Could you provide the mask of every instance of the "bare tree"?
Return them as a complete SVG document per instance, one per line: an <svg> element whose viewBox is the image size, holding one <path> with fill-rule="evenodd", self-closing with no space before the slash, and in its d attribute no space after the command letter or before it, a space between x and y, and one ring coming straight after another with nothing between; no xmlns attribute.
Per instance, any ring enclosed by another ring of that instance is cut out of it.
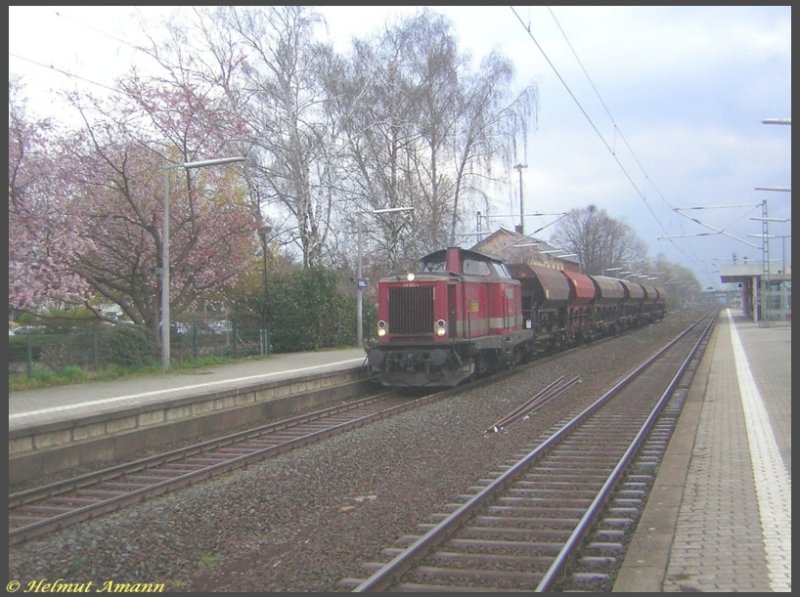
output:
<svg viewBox="0 0 800 597"><path fill-rule="evenodd" d="M349 60L339 62L335 70L330 70L328 78L328 109L336 115L341 127L338 141L343 147L342 158L347 161L340 189L352 208L341 218L353 235L368 234L372 243L393 267L409 248L403 244L410 239L399 236L395 218L372 218L372 210L415 205L414 200L418 193L409 158L418 142L416 91L405 73L409 48L407 39L392 29L373 42L361 40L355 41Z"/></svg>
<svg viewBox="0 0 800 597"><path fill-rule="evenodd" d="M236 36L235 44L244 52L238 79L231 77L226 83L229 95L236 95L238 106L249 125L250 156L255 162L250 188L259 187L255 194L263 201L261 208L271 205L283 212L292 225L281 226L279 214L272 215L277 229L295 240L302 254L305 268L322 264L335 199L328 189L330 168L326 154L330 135L323 108L325 99L320 78L331 51L313 40L313 26L321 19L306 6L251 7L230 6L218 8L214 14L215 27L229 28ZM232 55L227 42L216 46L225 56Z"/></svg>
<svg viewBox="0 0 800 597"><path fill-rule="evenodd" d="M577 254L585 272L589 274L604 274L609 268L622 267L630 263L647 261L647 248L631 228L625 224L609 217L603 209L599 209L590 204L587 208L571 210L557 225L550 242Z"/></svg>
<svg viewBox="0 0 800 597"><path fill-rule="evenodd" d="M349 159L349 191L358 211L405 206L415 207L412 229L405 218L382 218L371 221L375 242L386 256L390 269L414 255L455 242L464 199L477 192L499 163L509 170L520 138L526 138L530 118L536 107L535 87L526 88L513 102L506 98L513 73L510 62L493 53L472 73L467 57L460 54L448 20L426 9L387 28L376 38L355 40L350 58L339 66L335 76L328 78L329 107L338 114Z"/></svg>

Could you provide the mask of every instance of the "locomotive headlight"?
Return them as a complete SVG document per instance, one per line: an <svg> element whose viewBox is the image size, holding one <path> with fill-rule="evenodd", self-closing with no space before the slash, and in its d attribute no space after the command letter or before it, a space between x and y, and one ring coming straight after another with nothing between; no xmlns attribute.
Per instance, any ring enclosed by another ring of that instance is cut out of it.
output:
<svg viewBox="0 0 800 597"><path fill-rule="evenodd" d="M415 275L413 272L409 272L406 277L408 281L414 281L415 279Z"/></svg>
<svg viewBox="0 0 800 597"><path fill-rule="evenodd" d="M437 336L445 336L446 334L446 322L441 319L436 322L435 327L435 332Z"/></svg>
<svg viewBox="0 0 800 597"><path fill-rule="evenodd" d="M378 328L377 333L379 337L382 337L386 335L388 330L387 329L387 325L385 321L382 320L378 322Z"/></svg>

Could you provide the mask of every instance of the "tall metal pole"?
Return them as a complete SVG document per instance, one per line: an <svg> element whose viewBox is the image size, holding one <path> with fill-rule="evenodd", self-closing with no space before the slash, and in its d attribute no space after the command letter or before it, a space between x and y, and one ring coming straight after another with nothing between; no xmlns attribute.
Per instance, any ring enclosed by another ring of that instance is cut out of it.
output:
<svg viewBox="0 0 800 597"><path fill-rule="evenodd" d="M263 261L263 285L262 324L262 335L263 339L262 343L263 347L262 353L266 355L269 351L268 315L268 288L267 284L268 280L267 275L268 270L267 253L267 235L273 228L268 224L263 224L259 229L259 233L262 241Z"/></svg>
<svg viewBox="0 0 800 597"><path fill-rule="evenodd" d="M523 197L522 174L522 169L528 166L519 163L513 167L518 170L519 176L520 198L520 220L519 233L524 235L524 202Z"/></svg>
<svg viewBox="0 0 800 597"><path fill-rule="evenodd" d="M170 166L163 165L163 222L162 245L162 266L161 276L162 280L161 295L161 364L164 371L169 370L170 364L170 303L169 298L170 282L169 249L169 170L180 168L189 169L245 161L245 157L232 157L182 163Z"/></svg>
<svg viewBox="0 0 800 597"><path fill-rule="evenodd" d="M357 236L358 253L357 270L357 346L363 346L363 292L361 280L362 280L362 234L363 216L359 216Z"/></svg>
<svg viewBox="0 0 800 597"><path fill-rule="evenodd" d="M768 303L768 292L770 272L770 258L769 243L768 224L767 201L763 199L762 204L762 268L761 291L761 326L769 326Z"/></svg>
<svg viewBox="0 0 800 597"><path fill-rule="evenodd" d="M168 175L170 167L164 166L163 171L163 221L162 244L161 291L161 362L163 371L167 371L170 366L170 313L169 290L170 286L169 265L169 180Z"/></svg>
<svg viewBox="0 0 800 597"><path fill-rule="evenodd" d="M782 242L782 274L786 275L786 270L785 249L785 241L787 237L787 235L783 235L781 236Z"/></svg>

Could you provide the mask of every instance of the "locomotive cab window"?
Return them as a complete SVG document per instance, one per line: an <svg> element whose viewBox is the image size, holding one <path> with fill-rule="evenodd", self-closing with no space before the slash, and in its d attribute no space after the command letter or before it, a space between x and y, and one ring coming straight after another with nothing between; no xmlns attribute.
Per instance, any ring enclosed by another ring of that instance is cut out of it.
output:
<svg viewBox="0 0 800 597"><path fill-rule="evenodd" d="M509 271L504 263L493 263L497 277L504 279L513 279Z"/></svg>
<svg viewBox="0 0 800 597"><path fill-rule="evenodd" d="M488 276L492 274L488 263L467 258L463 263L463 273L466 274L482 276Z"/></svg>
<svg viewBox="0 0 800 597"><path fill-rule="evenodd" d="M421 262L420 268L419 272L432 273L445 272L445 260L441 260Z"/></svg>

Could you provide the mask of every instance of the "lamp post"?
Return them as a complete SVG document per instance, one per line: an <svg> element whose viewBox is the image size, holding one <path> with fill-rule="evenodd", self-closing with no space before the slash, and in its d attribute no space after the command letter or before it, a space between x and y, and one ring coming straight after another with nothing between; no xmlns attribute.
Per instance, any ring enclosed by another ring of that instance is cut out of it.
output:
<svg viewBox="0 0 800 597"><path fill-rule="evenodd" d="M366 287L366 281L362 279L362 232L363 222L361 217L359 217L357 236L358 253L357 270L357 346L363 346L363 291ZM415 207L398 207L394 208L375 209L370 212L373 214L378 214L399 212L414 211Z"/></svg>
<svg viewBox="0 0 800 597"><path fill-rule="evenodd" d="M268 354L269 352L268 313L268 301L267 278L268 267L267 256L267 235L272 229L271 225L264 223L259 227L258 231L262 242L263 260L263 285L262 324L262 354Z"/></svg>
<svg viewBox="0 0 800 597"><path fill-rule="evenodd" d="M519 176L520 198L520 222L519 233L524 235L524 208L523 197L522 174L522 169L528 167L526 163L525 165L518 163L513 167L518 170Z"/></svg>
<svg viewBox="0 0 800 597"><path fill-rule="evenodd" d="M163 166L163 213L162 256L161 319L161 356L162 368L165 372L170 369L170 310L169 291L170 287L169 244L169 179L168 175L170 170L179 168L190 169L245 161L245 157L231 157L191 162L187 162L170 166Z"/></svg>

